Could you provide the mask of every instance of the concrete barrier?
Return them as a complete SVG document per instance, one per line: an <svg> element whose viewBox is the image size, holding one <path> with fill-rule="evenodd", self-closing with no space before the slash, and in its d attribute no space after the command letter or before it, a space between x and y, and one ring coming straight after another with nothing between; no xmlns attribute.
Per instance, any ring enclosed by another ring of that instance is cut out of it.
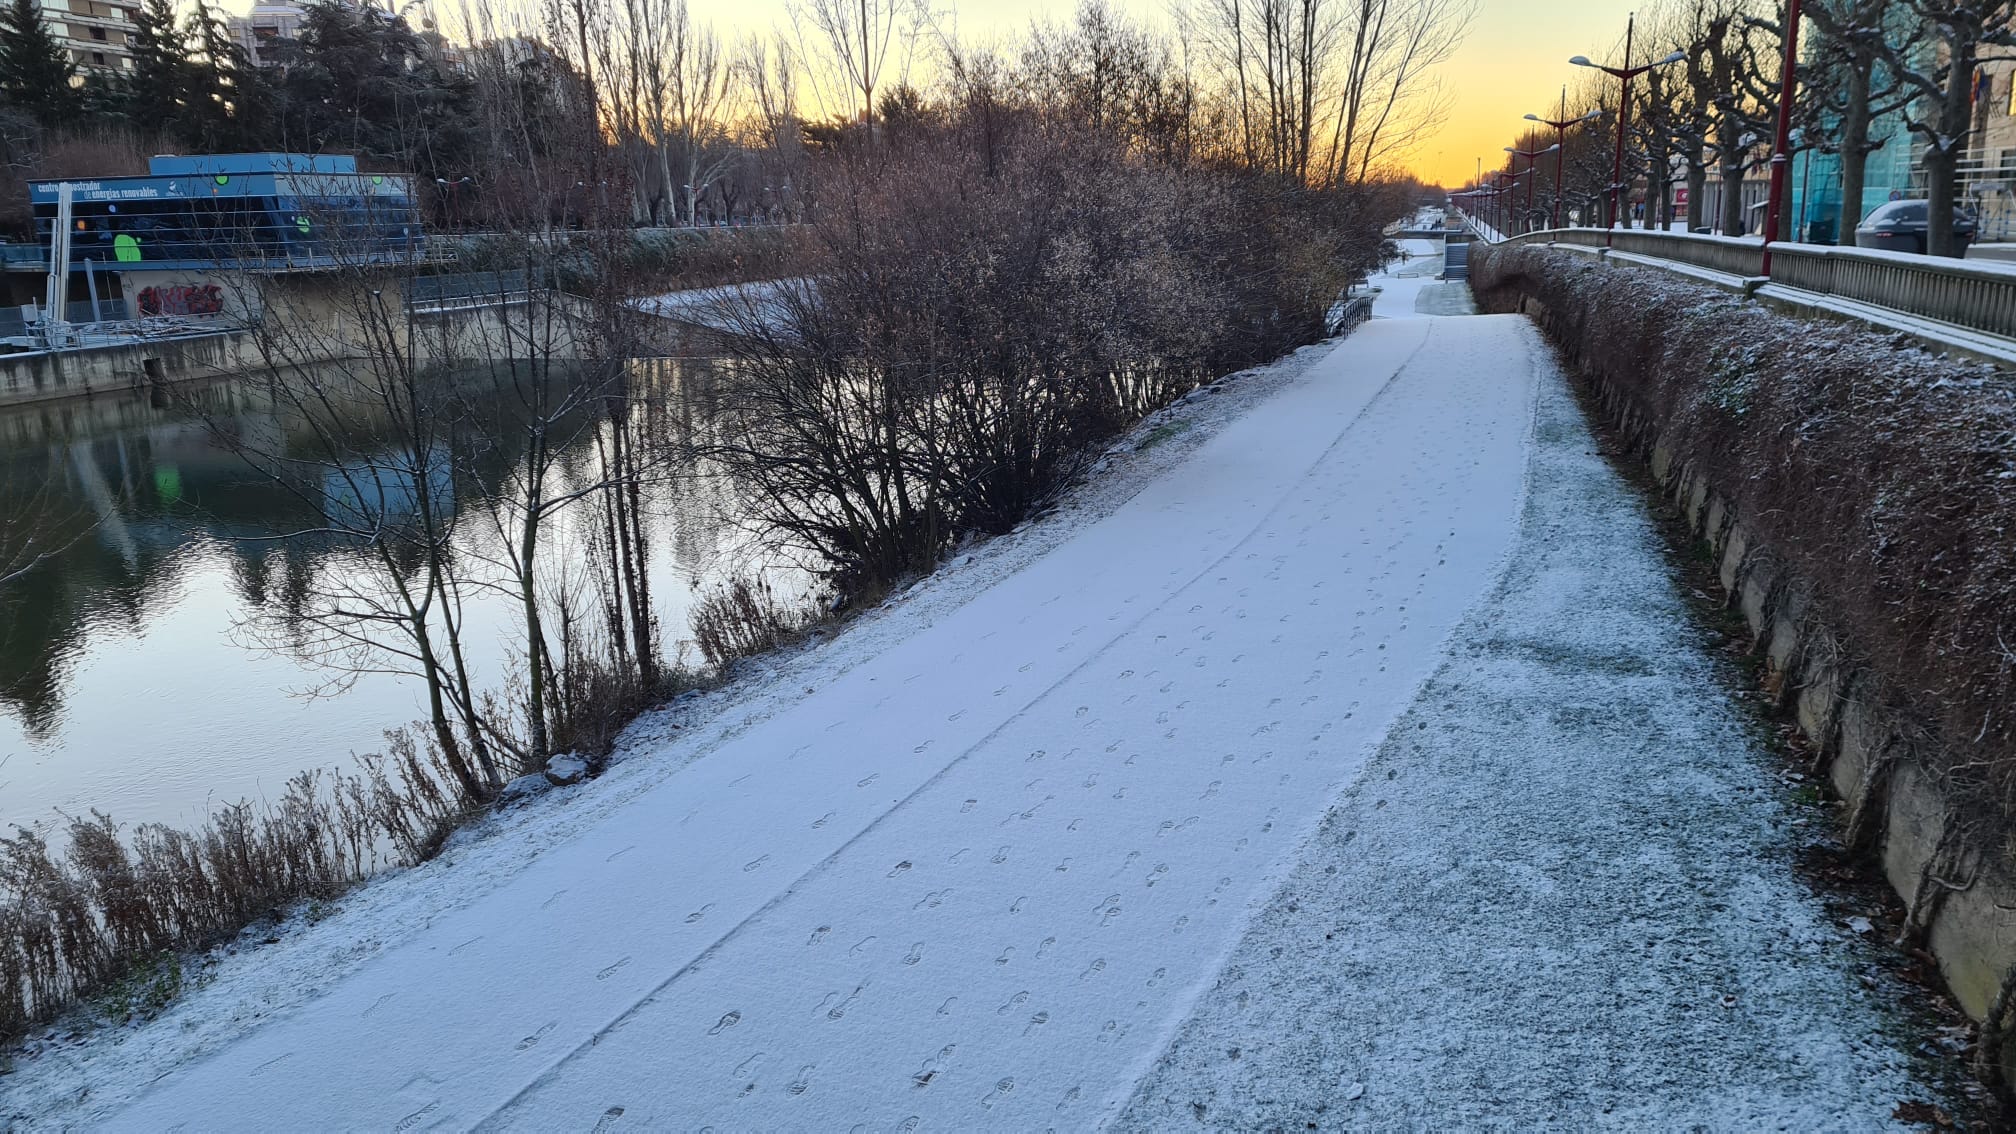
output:
<svg viewBox="0 0 2016 1134"><path fill-rule="evenodd" d="M0 406L71 397L141 385L215 377L256 368L262 360L254 331L240 330L206 335L61 351L47 351L0 355Z"/></svg>

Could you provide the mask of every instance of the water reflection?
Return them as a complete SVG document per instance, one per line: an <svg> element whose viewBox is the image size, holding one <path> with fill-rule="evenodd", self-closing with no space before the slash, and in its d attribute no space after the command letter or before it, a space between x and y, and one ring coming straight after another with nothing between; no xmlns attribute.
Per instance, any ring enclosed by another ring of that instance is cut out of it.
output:
<svg viewBox="0 0 2016 1134"><path fill-rule="evenodd" d="M337 683L329 697L302 697L328 677L283 654L251 647L275 638L247 628L283 626L317 586L342 573L355 544L316 530L332 503L376 515L421 500L452 512L465 492L480 496L491 484L459 484L446 473L402 477L386 471L412 462L368 462L338 470L308 459L254 471L216 430L272 453L321 452L277 406L271 389L250 379L182 389L172 405L135 392L0 411L0 519L15 519L55 556L0 592L0 824L37 821L98 806L122 820L194 821L213 801L274 792L289 774L377 747L381 731L419 714L414 683L392 673L370 673ZM770 560L736 521L734 502L719 480L683 467L652 482L646 509L652 523L651 594L668 643L683 636L688 606L697 591L733 569L757 564L788 586L803 586L803 576ZM698 428L725 378L704 360L664 360L636 364L631 384L653 395L634 404L657 416L646 432L676 438ZM512 649L509 605L478 595L468 609L468 639L484 651L473 663L489 680L504 680ZM516 455L514 436L500 429L456 475L500 478ZM458 522L454 539L473 556L485 555L483 524ZM370 452L371 416L360 412L350 450ZM560 473L593 463L591 451L565 454ZM564 529L554 551L568 554Z"/></svg>

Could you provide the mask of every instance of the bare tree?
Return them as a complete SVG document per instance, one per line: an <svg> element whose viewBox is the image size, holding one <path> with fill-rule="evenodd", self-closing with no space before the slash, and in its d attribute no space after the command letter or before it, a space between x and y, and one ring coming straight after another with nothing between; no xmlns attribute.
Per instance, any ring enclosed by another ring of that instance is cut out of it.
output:
<svg viewBox="0 0 2016 1134"><path fill-rule="evenodd" d="M920 0L793 0L788 7L794 25L796 54L817 86L831 81L858 95L862 123L872 125L876 108L875 92L882 83L895 51L902 49L898 59L907 57L907 49L926 18ZM841 103L835 90L832 104Z"/></svg>
<svg viewBox="0 0 2016 1134"><path fill-rule="evenodd" d="M1971 0L1908 0L1912 12L1934 30L1933 43L1936 49L1928 63L1923 53L1886 47L1886 58L1903 83L1919 96L1909 104L1907 122L1911 131L1927 143L1922 160L1928 187L1927 252L1932 255L1958 257L1965 252L1954 237L1954 212L1958 205L1959 165L1971 133L1975 76L1985 48L2016 46L2016 10L2005 4L1984 4Z"/></svg>
<svg viewBox="0 0 2016 1134"><path fill-rule="evenodd" d="M1868 158L1888 141L1870 136L1874 120L1902 109L1919 93L1905 83L1889 59L1915 54L1922 39L1923 24L1898 17L1906 13L1903 0L1809 0L1804 10L1819 32L1809 69L1814 120L1808 128L1828 136L1825 146L1839 155L1841 174L1841 236L1846 240L1864 214L1864 193Z"/></svg>
<svg viewBox="0 0 2016 1134"><path fill-rule="evenodd" d="M1242 160L1307 184L1361 183L1390 160L1406 152L1438 119L1442 102L1429 72L1456 49L1473 6L1470 0L1210 0L1187 25L1213 67L1232 111Z"/></svg>

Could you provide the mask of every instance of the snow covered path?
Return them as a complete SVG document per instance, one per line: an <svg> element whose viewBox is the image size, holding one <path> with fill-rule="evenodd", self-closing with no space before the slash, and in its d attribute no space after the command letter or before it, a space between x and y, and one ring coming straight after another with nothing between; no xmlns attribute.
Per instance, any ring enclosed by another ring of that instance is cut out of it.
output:
<svg viewBox="0 0 2016 1134"><path fill-rule="evenodd" d="M1789 860L1813 811L1788 808L1779 765L1735 703L1673 581L1656 532L1635 495L1603 460L1563 379L1552 374L1541 383L1525 513L1507 574L1464 623L1438 672L1319 829L1114 1127L1124 1130L1198 1129L1833 1130L1909 1129L1891 1117L1899 1102L1929 1098L1906 1054L1916 1043L1860 978L1881 970L1873 947L1828 918Z"/></svg>
<svg viewBox="0 0 2016 1134"><path fill-rule="evenodd" d="M543 1128L900 1126L1090 1126L1113 1116L1216 971L1282 864L1433 672L1461 615L1496 579L1517 527L1541 347L1521 319L1375 320L1113 514L935 624L723 744L493 891L374 957L325 994L166 1078L111 1123L116 1128Z"/></svg>

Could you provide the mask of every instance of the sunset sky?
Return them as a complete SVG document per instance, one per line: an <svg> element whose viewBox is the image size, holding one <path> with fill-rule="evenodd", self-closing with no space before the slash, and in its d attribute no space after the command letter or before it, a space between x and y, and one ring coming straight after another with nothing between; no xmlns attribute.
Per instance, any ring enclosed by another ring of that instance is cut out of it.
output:
<svg viewBox="0 0 2016 1134"><path fill-rule="evenodd" d="M1634 0L1478 0L1478 11L1456 56L1439 70L1451 105L1441 129L1416 150L1409 164L1419 176L1453 186L1470 179L1481 155L1489 167L1524 125L1521 115L1553 110L1562 85L1587 75L1565 61L1577 53L1607 60L1620 42ZM1013 40L1034 21L1067 22L1079 0L936 0L936 7L952 10L961 39L978 43ZM788 20L787 0L689 0L695 21L711 23L728 39L784 27ZM1150 23L1167 25L1172 0L1110 0L1114 7Z"/></svg>
<svg viewBox="0 0 2016 1134"><path fill-rule="evenodd" d="M1582 76L1565 61L1576 53L1602 58L1621 37L1633 0L1479 0L1478 12L1457 55L1443 67L1441 77L1451 98L1450 112L1441 130L1418 149L1410 163L1421 177L1454 185L1470 178L1481 155L1489 166L1522 126L1521 115L1552 110L1562 85ZM955 11L962 37L1011 38L1035 20L1068 21L1079 0L956 0ZM786 17L786 0L690 0L694 15L723 29L765 29L782 24ZM1167 21L1167 0L1113 0L1113 7L1151 21Z"/></svg>

